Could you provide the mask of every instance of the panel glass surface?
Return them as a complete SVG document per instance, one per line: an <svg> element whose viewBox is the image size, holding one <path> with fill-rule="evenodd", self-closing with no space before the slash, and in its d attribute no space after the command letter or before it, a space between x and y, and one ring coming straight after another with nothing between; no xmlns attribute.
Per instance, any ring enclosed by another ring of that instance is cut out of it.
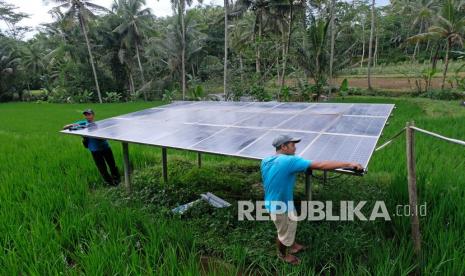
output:
<svg viewBox="0 0 465 276"><path fill-rule="evenodd" d="M212 126L198 125L183 125L180 129L170 134L161 137L161 138L154 140L154 143L164 145L169 147L184 148L189 149L192 145L196 144L209 137L215 133L225 128L222 127Z"/></svg>
<svg viewBox="0 0 465 276"><path fill-rule="evenodd" d="M340 135L335 135L323 134L317 138L311 146L300 155L307 159L318 161L332 160L348 162L356 162L361 164L366 167L372 152L376 144L377 139L369 137L360 137Z"/></svg>
<svg viewBox="0 0 465 276"><path fill-rule="evenodd" d="M392 104L347 104L325 103L290 103L268 102L195 102L181 101L166 105L147 109L99 121L89 128L73 131L62 131L63 133L87 136L160 146L183 148L191 150L260 159L275 152L270 142L279 134L285 134L302 137L302 142L297 145L297 154L313 160L334 160L359 162L366 166L369 160L386 120L393 108Z"/></svg>
<svg viewBox="0 0 465 276"><path fill-rule="evenodd" d="M306 103L283 103L273 108L270 112L279 112L292 113L296 113L304 110L308 108L314 104Z"/></svg>
<svg viewBox="0 0 465 276"><path fill-rule="evenodd" d="M331 133L349 134L358 135L379 136L384 126L385 118L371 117L346 116L345 116L343 116L332 126L325 131Z"/></svg>
<svg viewBox="0 0 465 276"><path fill-rule="evenodd" d="M257 113L252 116L236 124L236 125L240 126L253 127L272 128L291 118L291 116L287 114L277 113Z"/></svg>
<svg viewBox="0 0 465 276"><path fill-rule="evenodd" d="M227 154L235 154L253 142L259 137L265 133L266 133L266 130L249 129L245 128L238 128L234 127L232 128L228 128L212 136L193 146L192 149L204 151L220 153Z"/></svg>
<svg viewBox="0 0 465 276"><path fill-rule="evenodd" d="M149 116L154 114L159 113L163 111L163 109L153 108L149 108L151 109L147 109L131 113L126 114L124 115L118 116L115 118L128 119L136 119L142 117Z"/></svg>
<svg viewBox="0 0 465 276"><path fill-rule="evenodd" d="M323 103L319 104L316 104L303 112L303 113L308 114L306 113L325 114L342 114L347 111L351 108L352 104L338 104Z"/></svg>
<svg viewBox="0 0 465 276"><path fill-rule="evenodd" d="M346 114L349 115L355 115L376 116L385 116L385 117L389 115L393 107L393 105L389 104L354 104Z"/></svg>
<svg viewBox="0 0 465 276"><path fill-rule="evenodd" d="M199 121L200 124L205 124L224 125L228 126L233 125L254 115L253 113L239 112L227 111L225 112L217 110L218 111L211 111L206 113L208 113L206 117L204 119Z"/></svg>
<svg viewBox="0 0 465 276"><path fill-rule="evenodd" d="M101 130L108 127L117 125L121 123L122 123L122 121L117 119L111 118L110 119L106 119L98 121L89 125L87 128L87 129L89 132L93 132L99 130Z"/></svg>
<svg viewBox="0 0 465 276"><path fill-rule="evenodd" d="M279 135L286 134L297 138L301 138L301 142L296 144L296 153L297 155L301 154L306 147L317 137L317 133L313 133L291 132L285 131L271 130L251 144L247 147L242 150L239 154L245 156L249 156L253 158L261 159L268 156L275 154L275 149L272 145L273 140Z"/></svg>
<svg viewBox="0 0 465 276"><path fill-rule="evenodd" d="M182 126L178 124L146 124L128 122L117 125L100 130L96 133L89 133L89 135L95 136L108 139L113 139L131 142L147 143L151 144L157 139L164 136L175 132L179 130Z"/></svg>
<svg viewBox="0 0 465 276"><path fill-rule="evenodd" d="M198 103L194 106L193 107L197 109L208 110L223 110L223 111L240 109L241 108L247 106L251 104L250 102L232 102L216 101L213 101L209 102L200 102Z"/></svg>
<svg viewBox="0 0 465 276"><path fill-rule="evenodd" d="M298 115L291 119L283 123L276 127L280 129L300 130L307 131L313 131L318 132L323 130L333 124L339 117L338 115L330 115L308 114L304 114L302 115Z"/></svg>
<svg viewBox="0 0 465 276"><path fill-rule="evenodd" d="M265 112L270 111L275 107L282 104L283 103L273 102L253 102L252 104L245 106L244 106L238 111L257 112Z"/></svg>

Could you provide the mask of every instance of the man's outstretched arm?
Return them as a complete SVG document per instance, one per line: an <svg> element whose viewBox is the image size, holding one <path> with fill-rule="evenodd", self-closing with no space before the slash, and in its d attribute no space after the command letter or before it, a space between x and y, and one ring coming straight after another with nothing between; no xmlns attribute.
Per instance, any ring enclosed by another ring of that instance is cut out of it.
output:
<svg viewBox="0 0 465 276"><path fill-rule="evenodd" d="M76 126L76 124L68 124L64 126L63 125L63 130L66 130L72 127Z"/></svg>
<svg viewBox="0 0 465 276"><path fill-rule="evenodd" d="M331 170L343 168L350 168L359 171L363 170L363 166L361 164L357 163L349 162L329 161L314 161L316 162L311 162L309 169L322 170Z"/></svg>

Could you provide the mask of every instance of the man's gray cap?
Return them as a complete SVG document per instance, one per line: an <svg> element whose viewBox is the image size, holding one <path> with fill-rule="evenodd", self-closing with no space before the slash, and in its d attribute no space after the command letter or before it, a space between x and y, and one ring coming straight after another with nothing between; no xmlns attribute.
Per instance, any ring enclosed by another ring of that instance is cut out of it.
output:
<svg viewBox="0 0 465 276"><path fill-rule="evenodd" d="M272 145L276 148L288 142L292 142L297 143L301 141L301 139L299 138L295 138L288 135L279 135L273 140Z"/></svg>
<svg viewBox="0 0 465 276"><path fill-rule="evenodd" d="M83 115L88 114L94 114L94 111L93 110L89 108L89 109L84 110L82 114L85 114Z"/></svg>

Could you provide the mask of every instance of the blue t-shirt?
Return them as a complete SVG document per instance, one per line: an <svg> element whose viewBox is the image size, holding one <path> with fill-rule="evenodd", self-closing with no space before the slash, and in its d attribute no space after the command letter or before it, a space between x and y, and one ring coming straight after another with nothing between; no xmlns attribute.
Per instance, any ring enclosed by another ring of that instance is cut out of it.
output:
<svg viewBox="0 0 465 276"><path fill-rule="evenodd" d="M277 154L263 159L261 163L261 171L264 189L265 191L265 208L270 212L286 212L294 210L293 197L293 193L296 180L296 173L301 172L305 172L312 162L297 156L291 155ZM284 204L283 207L279 205Z"/></svg>
<svg viewBox="0 0 465 276"><path fill-rule="evenodd" d="M89 137L86 137L87 140L88 138L88 149L92 152L100 151L109 148L109 145L107 140L105 139L101 139ZM88 126L90 123L86 120L82 120L74 123L77 124L81 126Z"/></svg>

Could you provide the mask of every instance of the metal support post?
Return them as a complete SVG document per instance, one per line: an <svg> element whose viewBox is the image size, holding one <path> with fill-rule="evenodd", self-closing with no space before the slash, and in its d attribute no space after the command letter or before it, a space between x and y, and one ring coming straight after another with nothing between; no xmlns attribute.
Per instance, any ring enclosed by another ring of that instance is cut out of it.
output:
<svg viewBox="0 0 465 276"><path fill-rule="evenodd" d="M162 173L163 179L165 183L168 181L168 177L167 162L167 149L164 147L162 147Z"/></svg>
<svg viewBox="0 0 465 276"><path fill-rule="evenodd" d="M131 171L129 158L129 154L128 143L124 142L122 144L123 157L124 177L124 185L127 190L130 190L131 183L130 178L130 171Z"/></svg>

